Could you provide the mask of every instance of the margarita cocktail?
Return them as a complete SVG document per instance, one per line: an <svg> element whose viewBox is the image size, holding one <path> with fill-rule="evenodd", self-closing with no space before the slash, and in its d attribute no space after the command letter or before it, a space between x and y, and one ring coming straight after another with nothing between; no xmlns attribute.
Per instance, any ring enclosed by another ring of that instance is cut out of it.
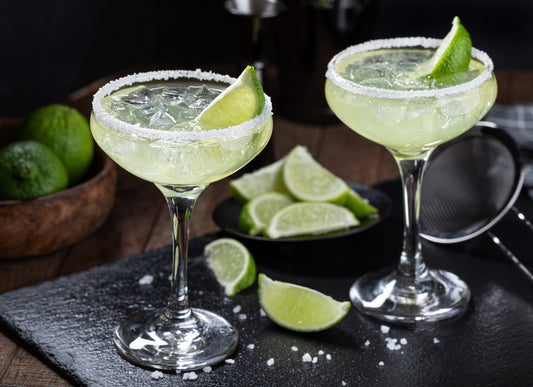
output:
<svg viewBox="0 0 533 387"><path fill-rule="evenodd" d="M166 308L158 311L147 311L131 316L115 330L114 341L121 354L131 361L149 367L163 369L196 369L221 361L232 353L237 344L238 333L224 318L205 310L189 307L187 291L187 258L188 226L196 199L208 184L221 179L236 171L251 160L265 147L272 133L272 112L270 99L259 90L241 88L233 95L249 96L263 101L258 112L241 123L227 127L214 125L218 116L222 122L228 110L238 111L239 107L221 103L225 91L238 80L227 76L198 71L159 71L132 75L108 83L95 94L91 119L91 130L96 142L115 162L131 173L156 185L166 197L171 216L174 242L170 297ZM199 118L213 105L217 113L209 119Z"/></svg>
<svg viewBox="0 0 533 387"><path fill-rule="evenodd" d="M328 65L325 93L329 105L335 114L350 128L361 135L386 147L393 155L400 169L403 184L405 225L402 254L397 269L368 274L360 278L353 286L350 293L353 303L362 311L377 318L394 322L410 322L440 320L465 312L471 293L466 284L452 273L428 269L423 261L418 226L420 190L424 165L432 150L440 144L458 136L473 126L490 108L494 102L497 90L492 61L485 53L472 48L472 59L464 70L437 77L427 76L424 71L442 41L428 38L401 38L372 41L350 47L336 55Z"/></svg>

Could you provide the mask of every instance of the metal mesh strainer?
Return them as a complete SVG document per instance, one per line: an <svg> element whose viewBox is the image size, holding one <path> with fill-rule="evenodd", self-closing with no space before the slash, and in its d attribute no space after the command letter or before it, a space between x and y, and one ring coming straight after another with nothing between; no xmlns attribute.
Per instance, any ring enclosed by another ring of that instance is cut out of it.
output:
<svg viewBox="0 0 533 387"><path fill-rule="evenodd" d="M437 148L428 161L421 192L420 228L422 237L437 243L457 243L473 238L485 232L504 252L533 283L533 275L501 242L490 230L511 208L533 232L533 227L525 217L514 205L524 181L520 152L517 145L509 135L494 124L481 121L471 130L459 137Z"/></svg>

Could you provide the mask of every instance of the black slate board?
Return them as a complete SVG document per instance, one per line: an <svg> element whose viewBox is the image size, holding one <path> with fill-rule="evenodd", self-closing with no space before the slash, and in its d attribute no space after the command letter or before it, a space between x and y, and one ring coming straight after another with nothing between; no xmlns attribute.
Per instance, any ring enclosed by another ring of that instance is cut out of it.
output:
<svg viewBox="0 0 533 387"><path fill-rule="evenodd" d="M210 373L199 372L196 380L182 381L182 375L167 373L158 381L150 377L152 371L134 366L119 356L112 343L111 336L114 326L128 315L142 308L165 304L168 292L171 248L167 247L127 258L115 263L0 295L0 314L2 323L76 384L95 386L176 386L341 386L343 381L349 386L459 386L464 385L523 386L533 384L533 300L533 286L499 252L485 236L457 246L439 246L424 242L425 258L429 265L450 270L461 276L471 287L473 297L469 310L462 318L410 328L392 326L387 334L381 331L381 323L361 315L353 308L340 324L324 332L309 334L298 334L278 327L260 314L255 287L232 298L226 297L206 266L202 253L204 244L222 234L211 234L190 241L190 304L220 313L235 324L240 334L239 346L232 358L236 363L216 365ZM285 247L277 251L258 245L249 246L256 258L259 270L276 279L294 282L320 290L340 300L347 300L349 286L361 272L388 264L396 264L401 242L400 182L394 181L377 186L392 197L395 209L390 217L362 239L345 238L331 244L311 246L300 255ZM518 255L527 251L531 235L510 219L504 219L497 231ZM386 337L408 340L399 350L387 349ZM517 204L526 214L533 215L533 204L522 196ZM155 276L152 285L139 285L138 280L146 274ZM303 363L302 356L306 353L318 358L316 363ZM239 304L247 319L242 319L232 309ZM266 364L271 357L275 361L271 367Z"/></svg>

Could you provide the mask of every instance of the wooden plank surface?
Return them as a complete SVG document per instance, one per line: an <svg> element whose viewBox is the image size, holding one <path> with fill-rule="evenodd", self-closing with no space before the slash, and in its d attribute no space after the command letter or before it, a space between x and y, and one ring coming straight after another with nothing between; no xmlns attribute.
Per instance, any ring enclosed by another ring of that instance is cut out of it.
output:
<svg viewBox="0 0 533 387"><path fill-rule="evenodd" d="M107 221L97 232L75 245L60 251L40 256L14 260L0 260L0 293L37 283L120 259L134 254L170 244L171 240L170 222L168 210L161 194L152 184L144 182L119 168L115 204ZM281 158L296 144L306 145L317 159L326 167L345 180L370 185L399 176L397 168L392 158L385 149L359 136L342 124L305 124L292 121L276 115L274 121L274 134L266 153L265 160ZM4 330L0 330L0 385L13 386L66 386L70 384L62 375L12 337ZM230 195L227 178L209 186L200 197L191 224L191 238L219 230L211 218L211 213L218 203ZM533 72L498 71L497 75L499 87L498 103L507 104L533 101ZM106 81L101 80L75 93L72 101L84 114L89 115L91 97L95 90ZM4 118L0 123L0 129L12 126L18 121ZM0 130L0 140L5 133Z"/></svg>

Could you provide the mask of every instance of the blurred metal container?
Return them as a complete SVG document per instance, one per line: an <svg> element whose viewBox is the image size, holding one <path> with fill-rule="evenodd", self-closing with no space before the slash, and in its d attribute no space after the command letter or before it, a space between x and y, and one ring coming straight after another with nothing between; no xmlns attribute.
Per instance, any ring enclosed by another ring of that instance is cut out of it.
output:
<svg viewBox="0 0 533 387"><path fill-rule="evenodd" d="M283 116L297 121L317 123L326 123L338 121L327 105L324 92L326 66L333 56L348 46L370 39L377 10L377 0L286 0L286 11L279 16L280 28L277 41L279 70L279 100L275 107Z"/></svg>

